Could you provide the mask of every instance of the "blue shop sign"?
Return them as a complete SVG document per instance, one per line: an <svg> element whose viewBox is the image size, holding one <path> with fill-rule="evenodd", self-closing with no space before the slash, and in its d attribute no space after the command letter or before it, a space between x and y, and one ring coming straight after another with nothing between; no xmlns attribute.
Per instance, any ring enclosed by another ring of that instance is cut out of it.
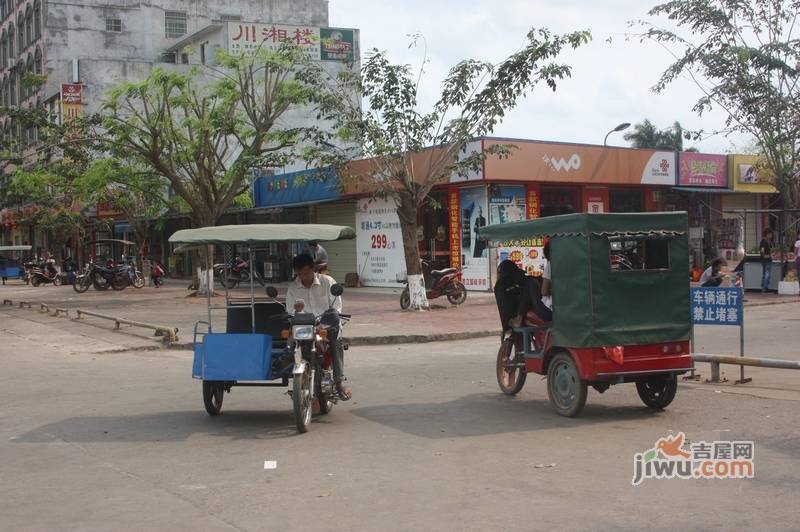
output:
<svg viewBox="0 0 800 532"><path fill-rule="evenodd" d="M284 174L276 176L267 176L256 179L253 186L253 197L255 207L276 207L316 203L335 200L341 198L338 175L333 169L321 170L314 169Z"/></svg>

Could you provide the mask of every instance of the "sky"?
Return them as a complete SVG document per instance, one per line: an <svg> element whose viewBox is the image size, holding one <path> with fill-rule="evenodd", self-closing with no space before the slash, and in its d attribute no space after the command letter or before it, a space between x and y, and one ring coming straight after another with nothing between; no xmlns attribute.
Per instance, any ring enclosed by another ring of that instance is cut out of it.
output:
<svg viewBox="0 0 800 532"><path fill-rule="evenodd" d="M420 67L424 54L424 47L408 48L413 34L421 34L426 42L429 62L426 66L421 95L422 110L429 110L439 94L441 83L450 67L467 58L497 62L520 49L526 42L525 36L531 28L547 28L556 33L587 29L592 31L593 41L578 50L563 52L562 61L573 66L572 78L561 82L554 93L544 86L537 87L511 111L495 130L492 136L594 144L602 144L607 132L622 122L638 123L647 118L663 129L677 121L690 130L718 131L724 127L725 113L716 110L701 117L691 110L701 93L700 89L689 80L679 80L660 95L651 90L672 59L669 51L658 45L627 36L639 30L629 27L628 22L645 18L657 0L467 0L329 0L330 26L360 28L362 56L373 47L387 52L391 61ZM740 135L728 137L716 135L686 144L707 153L731 153L745 150L750 140ZM609 145L627 146L622 132L609 136Z"/></svg>

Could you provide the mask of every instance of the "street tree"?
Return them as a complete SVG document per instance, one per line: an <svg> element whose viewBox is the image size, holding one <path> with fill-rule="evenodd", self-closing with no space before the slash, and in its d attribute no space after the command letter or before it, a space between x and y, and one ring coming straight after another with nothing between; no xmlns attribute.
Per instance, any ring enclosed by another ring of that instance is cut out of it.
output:
<svg viewBox="0 0 800 532"><path fill-rule="evenodd" d="M320 102L321 117L331 119L341 140L355 148L349 153L332 151L331 163L338 166L345 179L376 197L393 199L396 203L401 227L412 309L428 308L421 267L417 236L419 210L428 202L432 187L447 181L451 176L477 170L488 155L508 156L510 149L502 144L482 153L464 153L470 139L490 134L508 112L535 86L542 83L555 91L557 82L571 75L571 67L557 61L563 50L577 48L590 40L587 30L557 36L546 30L531 30L523 48L497 64L476 60L465 60L452 67L444 81L440 95L432 110L422 110L418 97L425 64L417 71L406 65L392 63L385 52L374 50L367 55L359 76L340 77L337 84L340 88L325 94L329 97ZM353 92L363 94L363 105L346 97ZM357 156L364 159L363 164L341 164Z"/></svg>
<svg viewBox="0 0 800 532"><path fill-rule="evenodd" d="M624 134L625 141L631 142L632 148L665 150L674 151L696 151L695 148L684 149L684 139L691 137L691 133L684 130L684 129L678 121L674 122L672 127L665 129L660 129L648 119L634 125L634 131Z"/></svg>
<svg viewBox="0 0 800 532"><path fill-rule="evenodd" d="M96 134L100 146L115 157L129 160L166 180L185 204L194 227L214 226L236 198L250 190L252 169L282 167L295 159L303 142L316 137L316 126L286 127L288 113L305 112L316 95L311 81L320 70L299 47L286 45L277 50L261 48L250 55L219 54L219 67L192 70L186 73L156 69L142 81L124 83L113 89L102 107L101 127ZM302 71L305 77L301 79L295 74Z"/></svg>
<svg viewBox="0 0 800 532"><path fill-rule="evenodd" d="M800 13L800 0L674 0L655 6L649 13L651 17L666 17L672 27L664 29L654 20L640 21L644 28L643 38L661 44L671 52L675 60L665 71L653 89L660 93L679 78L692 79L703 93L692 109L702 116L715 107L726 113L725 126L720 131L744 133L755 139L764 161L761 170L771 176L787 207L800 208L800 46L798 17Z"/></svg>

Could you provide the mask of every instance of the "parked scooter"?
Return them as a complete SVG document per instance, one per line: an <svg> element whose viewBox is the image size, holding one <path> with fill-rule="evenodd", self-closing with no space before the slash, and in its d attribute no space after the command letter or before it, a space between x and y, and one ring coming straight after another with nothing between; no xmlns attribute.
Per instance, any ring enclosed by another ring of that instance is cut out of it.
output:
<svg viewBox="0 0 800 532"><path fill-rule="evenodd" d="M52 284L59 287L62 283L61 279L53 261L49 260L32 267L30 271L30 282L32 286L37 287L43 284Z"/></svg>
<svg viewBox="0 0 800 532"><path fill-rule="evenodd" d="M426 280L426 295L428 300L446 296L449 302L454 305L459 305L465 302L467 295L466 289L460 279L463 271L459 268L448 268L441 270L432 270L430 273L430 278ZM400 301L400 307L404 310L410 308L410 293L408 285L408 281L406 281L406 286L401 294ZM428 263L423 261L423 266L428 266Z"/></svg>
<svg viewBox="0 0 800 532"><path fill-rule="evenodd" d="M218 278L223 287L232 288L236 288L240 282L249 282L251 273L249 262L239 257L235 257L230 265L220 264L215 264L213 267L215 279ZM262 287L265 284L263 279L256 268L253 272L253 277Z"/></svg>

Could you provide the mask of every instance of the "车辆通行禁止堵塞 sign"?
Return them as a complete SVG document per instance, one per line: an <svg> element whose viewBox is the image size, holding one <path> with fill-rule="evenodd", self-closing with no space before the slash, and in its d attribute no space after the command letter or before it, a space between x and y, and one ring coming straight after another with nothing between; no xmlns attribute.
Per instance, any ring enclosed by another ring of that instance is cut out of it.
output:
<svg viewBox="0 0 800 532"><path fill-rule="evenodd" d="M696 325L731 325L738 326L743 324L743 292L741 288L691 288L691 302L692 322Z"/></svg>

